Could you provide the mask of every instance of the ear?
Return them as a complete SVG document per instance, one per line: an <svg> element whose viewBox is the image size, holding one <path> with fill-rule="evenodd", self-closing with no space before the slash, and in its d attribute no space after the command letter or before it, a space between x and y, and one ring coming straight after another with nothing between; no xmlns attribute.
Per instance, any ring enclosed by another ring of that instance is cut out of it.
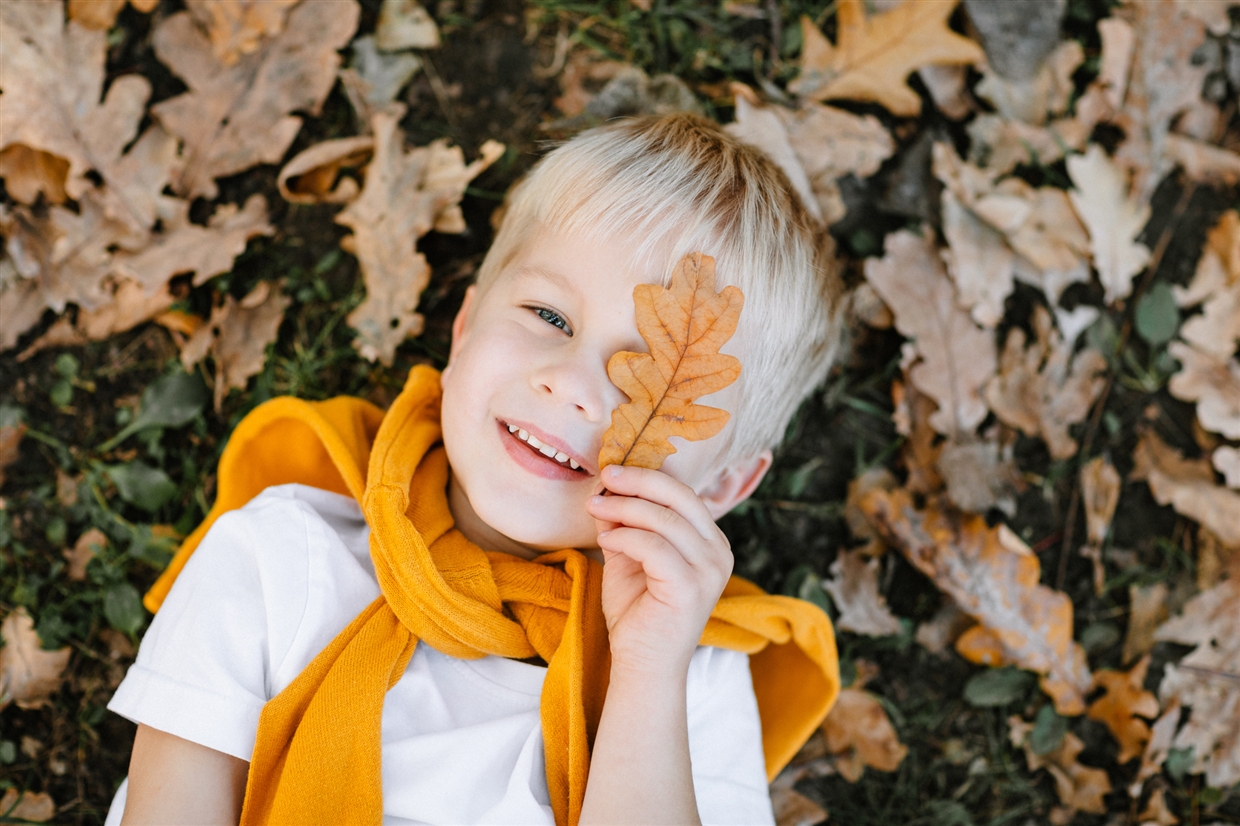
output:
<svg viewBox="0 0 1240 826"><path fill-rule="evenodd" d="M452 336L448 363L442 372L441 378L446 377L450 370L453 362L468 337L469 316L476 293L476 286L470 285L467 289L460 308L454 319L451 329Z"/></svg>
<svg viewBox="0 0 1240 826"><path fill-rule="evenodd" d="M752 459L725 471L709 486L698 494L707 507L713 518L718 519L752 495L772 465L773 459L771 450L767 450Z"/></svg>

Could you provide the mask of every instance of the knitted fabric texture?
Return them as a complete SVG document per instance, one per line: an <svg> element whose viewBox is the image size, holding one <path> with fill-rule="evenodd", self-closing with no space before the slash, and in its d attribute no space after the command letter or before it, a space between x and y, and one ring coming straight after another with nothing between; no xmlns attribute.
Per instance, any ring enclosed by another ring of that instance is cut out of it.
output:
<svg viewBox="0 0 1240 826"><path fill-rule="evenodd" d="M189 536L144 601L155 612L190 555L219 515L240 507L269 486L295 482L355 497L370 528L370 551L381 592L261 713L246 789L241 824L382 823L381 720L385 693L400 679L419 640L450 656L469 659L492 655L520 659L540 656L548 665L540 704L548 788L557 825L577 824L588 775L590 751L606 695L610 658L601 600L602 566L574 549L544 554L532 561L480 549L455 529L447 501L448 463L440 442L440 376L429 367L415 367L387 414L365 400L342 397L319 403L279 397L256 408L235 429L219 463L217 500L203 523ZM749 653L760 714L768 778L778 773L825 717L839 691L837 651L829 618L809 602L768 594L740 577L731 578L704 631L700 643Z"/></svg>

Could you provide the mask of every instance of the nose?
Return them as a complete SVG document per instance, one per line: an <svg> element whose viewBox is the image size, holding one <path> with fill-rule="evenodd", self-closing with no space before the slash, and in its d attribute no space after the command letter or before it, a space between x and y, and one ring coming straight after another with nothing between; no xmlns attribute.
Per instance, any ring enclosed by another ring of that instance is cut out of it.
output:
<svg viewBox="0 0 1240 826"><path fill-rule="evenodd" d="M609 418L612 410L627 398L609 379L606 370L606 363L600 356L577 353L571 357L554 359L541 365L530 373L530 381L536 391L549 397L553 403L573 406L589 422L601 422Z"/></svg>

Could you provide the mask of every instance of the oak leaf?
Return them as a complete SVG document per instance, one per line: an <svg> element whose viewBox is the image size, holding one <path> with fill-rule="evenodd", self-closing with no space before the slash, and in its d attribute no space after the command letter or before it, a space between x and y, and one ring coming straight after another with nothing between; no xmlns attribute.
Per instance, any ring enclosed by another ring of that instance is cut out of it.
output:
<svg viewBox="0 0 1240 826"><path fill-rule="evenodd" d="M128 3L140 12L149 13L158 5L158 0L68 0L67 9L68 17L86 27L106 31L112 27L119 12Z"/></svg>
<svg viewBox="0 0 1240 826"><path fill-rule="evenodd" d="M1071 346L1054 327L1050 313L1038 304L1031 319L1037 340L1026 347L1026 332L1017 326L1010 331L1001 357L998 374L987 383L984 396L990 408L1002 421L1032 437L1042 436L1052 457L1065 460L1075 454L1078 446L1069 434L1069 427L1084 420L1105 383L1106 360L1097 350L1085 349L1073 356Z"/></svg>
<svg viewBox="0 0 1240 826"><path fill-rule="evenodd" d="M72 649L66 647L53 651L43 650L32 620L24 608L18 608L10 613L0 625L0 637L4 644L0 651L0 711L12 701L25 710L43 707L50 695L59 689Z"/></svg>
<svg viewBox="0 0 1240 826"><path fill-rule="evenodd" d="M376 113L372 121L374 152L361 193L335 218L336 222L350 228L354 233L341 241L343 248L357 256L366 286L366 297L346 318L359 333L354 345L365 358L391 364L397 346L407 337L421 333L424 318L415 311L422 291L429 282L431 270L423 255L414 251L417 240L432 229L459 234L466 229L459 203L469 182L503 154L504 145L488 140L480 149L480 158L466 166L462 151L441 138L424 147L404 151L404 132L397 126L405 108L398 104L387 110Z"/></svg>
<svg viewBox="0 0 1240 826"><path fill-rule="evenodd" d="M1123 644L1122 657L1123 662L1128 663L1149 652L1154 646L1154 636L1157 629L1168 616L1167 602L1169 593L1166 583L1156 582L1148 586L1133 585L1129 587L1129 620Z"/></svg>
<svg viewBox="0 0 1240 826"><path fill-rule="evenodd" d="M63 556L69 564L67 575L70 580L80 582L85 580L86 574L86 568L91 559L108 545L108 538L99 528L90 528L81 535L75 543L72 549L66 548L63 552Z"/></svg>
<svg viewBox="0 0 1240 826"><path fill-rule="evenodd" d="M1046 122L1048 114L1059 114L1065 110L1075 88L1072 76L1085 58L1083 47L1076 40L1067 40L1058 44L1031 76L1017 79L1004 77L987 64L982 70L982 79L974 90L976 94L992 103L1002 117L1040 126ZM1058 40L1058 26L1051 33ZM993 56L987 63L994 63Z"/></svg>
<svg viewBox="0 0 1240 826"><path fill-rule="evenodd" d="M1107 692L1091 704L1087 711L1087 716L1105 724L1120 745L1118 763L1123 764L1142 754L1151 736L1150 726L1141 718L1155 719L1159 713L1159 704L1155 695L1142 687L1150 662L1148 653L1127 672L1104 669L1097 671L1094 676L1096 683Z"/></svg>
<svg viewBox="0 0 1240 826"><path fill-rule="evenodd" d="M1150 216L1149 202L1129 197L1122 172L1099 145L1092 144L1084 155L1075 155L1068 158L1067 166L1074 188L1069 191L1069 197L1079 216L1088 229L1095 268L1105 292L1105 303L1111 304L1130 295L1134 276L1144 269L1150 258L1150 249L1136 240Z"/></svg>
<svg viewBox="0 0 1240 826"><path fill-rule="evenodd" d="M217 197L215 178L236 173L259 163L278 163L301 127L301 117L289 113L296 111L317 114L335 81L340 58L336 51L349 41L357 24L358 7L354 0L335 2L309 2L293 6L280 33L262 39L253 52L241 55L232 66L219 61L209 35L202 30L191 12L176 13L163 21L152 36L156 54L188 86L190 91L154 105L150 110L165 128L184 142L184 166L173 179L174 190L190 197ZM265 0L256 0L255 7L263 7Z"/></svg>
<svg viewBox="0 0 1240 826"><path fill-rule="evenodd" d="M1231 578L1189 599L1181 613L1161 626L1155 636L1156 640L1197 646L1176 664L1168 664L1158 691L1164 705L1175 703L1190 709L1188 719L1175 735L1171 746L1178 749L1192 748L1194 757L1191 773L1205 773L1207 784L1217 788L1226 788L1240 781L1240 611L1240 579Z"/></svg>
<svg viewBox="0 0 1240 826"><path fill-rule="evenodd" d="M1023 746L1030 771L1046 768L1053 777L1063 808L1051 813L1051 823L1067 824L1078 810L1099 815L1107 811L1104 798L1112 789L1107 771L1082 765L1077 759L1084 748L1084 744L1073 732L1067 732L1058 747L1047 755L1039 755L1031 747L1028 739L1034 725L1012 716L1009 720L1011 742L1016 746Z"/></svg>
<svg viewBox="0 0 1240 826"><path fill-rule="evenodd" d="M677 451L669 439L674 436L695 442L716 435L730 419L727 411L694 403L695 399L724 389L738 378L742 369L738 359L718 352L736 330L744 298L738 287L728 286L716 294L714 258L700 253L690 253L677 264L668 287L643 283L633 290L638 331L649 348L649 353L619 351L609 359L607 369L610 380L631 399L614 409L610 425L603 437L599 460L600 469L613 464L659 469L668 455Z"/></svg>
<svg viewBox="0 0 1240 826"><path fill-rule="evenodd" d="M910 369L909 376L914 385L938 404L938 409L929 420L934 429L945 435L970 432L986 417L987 409L981 395L982 388L994 373L997 359L991 334L975 325L968 313L959 307L954 289L928 231L920 236L907 230L901 230L886 236L883 259L869 258L865 264L865 276L894 314L897 331L914 341L919 359Z"/></svg>
<svg viewBox="0 0 1240 826"><path fill-rule="evenodd" d="M867 18L862 0L841 0L836 9L839 45L832 45L807 16L802 18L802 48L800 74L789 85L789 91L813 100L846 99L878 102L898 116L915 116L921 111L921 98L905 83L909 74L925 65L977 63L985 54L976 43L950 30L946 22L956 5L956 0L907 0L894 9Z"/></svg>
<svg viewBox="0 0 1240 826"><path fill-rule="evenodd" d="M891 546L896 548L964 611L980 623L957 639L957 651L969 661L995 666L1013 664L1041 674L1041 685L1063 715L1081 714L1085 709L1084 696L1093 684L1083 648L1073 641L1073 606L1068 596L1039 584L1040 564L1028 547L1005 524L991 529L982 517L943 509L932 503L919 510L906 490L873 490L862 501L861 506Z"/></svg>
<svg viewBox="0 0 1240 826"><path fill-rule="evenodd" d="M1240 449L1225 444L1215 449L1211 456L1211 462L1215 469L1224 475L1226 486L1235 489L1240 489Z"/></svg>
<svg viewBox="0 0 1240 826"><path fill-rule="evenodd" d="M851 551L841 551L830 568L833 578L824 580L823 587L831 596L839 615L835 625L840 629L870 636L880 636L896 634L901 631L901 623L891 612L878 588L879 559L867 559L864 550Z"/></svg>
<svg viewBox="0 0 1240 826"><path fill-rule="evenodd" d="M20 792L11 786L0 799L0 812L9 822L47 822L56 814L56 806L52 797L48 793Z"/></svg>
<svg viewBox="0 0 1240 826"><path fill-rule="evenodd" d="M232 66L243 56L257 50L265 39L279 34L283 29L290 8L300 0L187 0L186 7L207 34L215 56L224 66Z"/></svg>
<svg viewBox="0 0 1240 826"><path fill-rule="evenodd" d="M822 726L828 752L836 756L835 766L840 775L850 782L859 780L867 766L886 772L895 772L908 752L908 747L901 742L883 706L874 695L855 687L842 689L835 703Z"/></svg>
<svg viewBox="0 0 1240 826"><path fill-rule="evenodd" d="M1141 436L1133 453L1134 467L1130 478L1146 480L1155 499L1159 504L1170 505L1179 513L1194 520L1217 535L1224 544L1231 547L1240 546L1240 493L1215 483L1214 472L1208 459L1188 460L1152 432L1147 432Z"/></svg>

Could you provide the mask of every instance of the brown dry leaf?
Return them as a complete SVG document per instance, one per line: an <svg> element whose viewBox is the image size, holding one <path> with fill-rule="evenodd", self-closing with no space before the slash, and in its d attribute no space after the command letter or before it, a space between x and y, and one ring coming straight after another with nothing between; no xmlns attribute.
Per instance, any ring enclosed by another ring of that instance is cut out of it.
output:
<svg viewBox="0 0 1240 826"><path fill-rule="evenodd" d="M1187 319L1179 331L1180 338L1219 361L1226 361L1235 353L1240 335L1240 212L1231 209L1223 214L1218 223L1209 233L1193 279L1187 288L1174 287L1177 302L1182 308L1202 304L1202 312Z"/></svg>
<svg viewBox="0 0 1240 826"><path fill-rule="evenodd" d="M108 545L107 536L97 528L91 528L81 535L72 549L64 549L63 555L69 564L67 575L71 581L84 581L86 574L86 566L94 556Z"/></svg>
<svg viewBox="0 0 1240 826"><path fill-rule="evenodd" d="M0 488L5 483L5 469L19 459L21 442L27 430L27 425L21 421L14 423L0 423Z"/></svg>
<svg viewBox="0 0 1240 826"><path fill-rule="evenodd" d="M261 282L239 302L230 295L226 295L221 303L213 309L210 319L190 337L182 349L182 363L188 371L209 352L215 360L214 402L217 413L230 388L244 389L249 378L262 371L267 345L275 341L284 312L291 300L282 293L282 282Z"/></svg>
<svg viewBox="0 0 1240 826"><path fill-rule="evenodd" d="M283 30L289 11L300 0L187 0L186 7L209 38L215 58L225 66L233 66L243 57L259 49L264 39L276 36Z"/></svg>
<svg viewBox="0 0 1240 826"><path fill-rule="evenodd" d="M898 433L906 437L901 453L908 474L907 487L912 493L927 494L940 490L945 482L939 474L938 463L942 449L938 435L930 425L930 418L938 408L930 397L921 393L906 380L896 380L892 382L893 418Z"/></svg>
<svg viewBox="0 0 1240 826"><path fill-rule="evenodd" d="M1198 18L1205 23L1212 33L1221 36L1227 34L1232 27L1230 15L1230 9L1236 5L1235 0L1175 0L1180 9Z"/></svg>
<svg viewBox="0 0 1240 826"><path fill-rule="evenodd" d="M1092 144L1084 155L1075 155L1068 158L1067 167L1074 186L1069 195L1073 205L1089 232L1095 268L1104 288L1106 304L1111 304L1130 295L1133 277L1143 269L1149 261L1150 250L1136 239L1150 216L1149 201L1129 198L1124 177L1121 171L1100 146Z"/></svg>
<svg viewBox="0 0 1240 826"><path fill-rule="evenodd" d="M857 688L844 688L841 692L822 726L828 752L836 756L835 768L843 778L854 783L859 780L867 766L886 772L895 772L909 750L900 740L880 701L874 696Z"/></svg>
<svg viewBox="0 0 1240 826"><path fill-rule="evenodd" d="M174 180L174 189L189 197L215 198L218 192L214 178L236 173L259 163L278 163L301 127L301 118L290 113L296 111L317 114L335 80L340 58L336 51L348 43L357 25L358 7L354 0L335 2L307 2L293 7L279 33L262 39L251 53L241 55L235 64L227 66L216 55L216 48L190 12L174 14L163 21L152 35L156 54L189 87L189 91L153 106L151 111L165 128L183 141L184 166ZM266 0L256 0L244 8L264 15L276 11L260 12Z"/></svg>
<svg viewBox="0 0 1240 826"><path fill-rule="evenodd" d="M116 17L127 2L140 12L149 13L158 5L159 0L68 0L67 10L69 18L88 28L106 31L114 25Z"/></svg>
<svg viewBox="0 0 1240 826"><path fill-rule="evenodd" d="M920 360L909 369L909 377L914 385L938 404L938 410L928 419L936 431L947 435L970 433L986 417L987 409L980 392L996 369L995 347L991 335L975 325L968 314L958 306L955 291L927 229L920 236L905 229L886 236L883 259L869 258L865 264L865 277L895 314L896 329L903 335L914 340Z"/></svg>
<svg viewBox="0 0 1240 826"><path fill-rule="evenodd" d="M69 166L67 161L55 155L28 147L18 142L5 147L0 153L0 178L4 179L7 194L20 203L32 206L42 192L48 203L59 204L67 198L64 188Z"/></svg>
<svg viewBox="0 0 1240 826"><path fill-rule="evenodd" d="M1139 814L1140 826L1174 826L1181 821L1169 809L1166 803L1164 790L1160 787L1153 790L1144 810Z"/></svg>
<svg viewBox="0 0 1240 826"><path fill-rule="evenodd" d="M366 286L366 299L347 316L348 323L359 332L354 345L365 358L391 364L397 346L407 337L421 333L423 320L416 310L422 291L429 282L430 268L422 254L414 252L416 241L431 230L460 233L466 228L458 205L469 182L504 153L503 145L491 140L482 145L479 159L466 166L462 151L441 138L427 146L404 151L404 132L397 126L405 108L400 104L373 116L374 155L367 169L365 183L359 196L334 220L354 231L342 241L343 248L357 256Z"/></svg>
<svg viewBox="0 0 1240 826"><path fill-rule="evenodd" d="M716 435L730 419L727 411L693 403L696 398L720 391L738 379L742 368L738 359L718 352L735 331L744 300L740 289L729 285L716 294L714 258L693 252L680 260L667 288L657 285L638 285L634 290L637 328L649 349L649 353L618 352L607 361L608 378L631 399L613 411L610 425L603 437L599 460L600 468L616 464L658 469L668 455L677 451L669 440L673 435L693 442Z"/></svg>
<svg viewBox="0 0 1240 826"><path fill-rule="evenodd" d="M1170 378L1169 389L1174 396L1185 401L1196 402L1198 420L1205 429L1232 439L1240 438L1240 365L1232 358L1220 360L1182 341L1173 341L1168 346L1168 353L1180 362L1182 368ZM1197 315L1190 322L1202 317Z"/></svg>
<svg viewBox="0 0 1240 826"><path fill-rule="evenodd" d="M1176 734L1172 744L1174 748L1193 748L1194 759L1190 773L1205 773L1208 785L1222 789L1240 782L1240 610L1240 580L1233 577L1188 600L1181 614L1169 620L1156 633L1156 640L1197 646L1177 664L1168 664L1158 693L1164 705L1175 702L1190 709L1188 720Z"/></svg>
<svg viewBox="0 0 1240 826"><path fill-rule="evenodd" d="M1159 713L1159 705L1156 696L1142 687L1150 662L1148 653L1127 672L1104 669L1097 671L1094 676L1096 683L1107 692L1091 704L1087 711L1087 716L1106 725L1121 747L1117 762L1123 764L1143 753L1151 735L1149 725L1142 718L1155 719Z"/></svg>
<svg viewBox="0 0 1240 826"><path fill-rule="evenodd" d="M1063 823L1070 821L1077 811L1098 814L1107 812L1104 797L1113 789L1106 771L1082 765L1077 758L1084 749L1084 744L1073 732L1066 733L1059 747L1047 755L1037 755L1028 743L1029 734L1033 728L1033 724L1025 722L1018 717L1010 717L1009 721L1011 742L1016 746L1023 746L1030 772L1044 767L1050 772L1055 781L1057 792L1066 811L1052 812L1052 822Z"/></svg>
<svg viewBox="0 0 1240 826"><path fill-rule="evenodd" d="M18 355L18 361L23 361L46 348L77 346L93 340L102 340L158 316L172 306L176 299L166 287L148 296L140 285L127 279L111 282L105 288L111 291L112 300L96 310L80 310L75 319L63 316Z"/></svg>
<svg viewBox="0 0 1240 826"><path fill-rule="evenodd" d="M371 159L374 149L374 139L368 135L324 141L314 145L298 154L281 169L277 178L277 187L286 201L300 204L347 203L357 196L359 190L356 180L341 175L344 169L362 167Z"/></svg>
<svg viewBox="0 0 1240 826"><path fill-rule="evenodd" d="M1129 621L1123 645L1122 659L1124 663L1129 663L1148 653L1153 648L1155 631L1168 616L1167 601L1169 592L1165 583L1157 582L1148 586L1140 586L1134 585L1129 587Z"/></svg>
<svg viewBox="0 0 1240 826"><path fill-rule="evenodd" d="M1132 196L1136 203L1148 203L1154 189L1175 164L1168 153L1167 141L1172 123L1178 115L1198 103L1209 66L1204 62L1194 60L1193 54L1205 40L1204 26L1199 20L1184 13L1175 0L1150 0L1125 4L1118 13L1132 25L1135 40L1130 75L1121 112L1116 122L1127 134L1115 157L1119 165L1133 173Z"/></svg>
<svg viewBox="0 0 1240 826"><path fill-rule="evenodd" d="M59 689L72 651L68 646L51 652L43 650L32 619L23 607L10 612L0 626L0 637L4 644L0 651L0 711L12 701L25 710L43 707L50 695Z"/></svg>
<svg viewBox="0 0 1240 826"><path fill-rule="evenodd" d="M1083 465L1080 470L1080 483L1086 519L1088 541L1098 547L1104 542L1118 503L1122 479L1108 459L1103 456L1098 456Z"/></svg>
<svg viewBox="0 0 1240 826"><path fill-rule="evenodd" d="M46 307L36 279L23 277L18 273L11 258L4 257L0 259L0 352L15 346L20 337L41 319ZM6 225L4 210L0 205L0 229Z"/></svg>
<svg viewBox="0 0 1240 826"><path fill-rule="evenodd" d="M1236 489L1240 489L1240 449L1225 445L1218 448L1212 453L1211 460L1212 464L1216 470L1223 474L1227 486Z"/></svg>
<svg viewBox="0 0 1240 826"><path fill-rule="evenodd" d="M1015 255L1002 234L965 207L949 188L944 188L941 196L943 232L949 246L942 254L957 289L959 302L964 309L969 310L974 321L983 327L992 328L1003 318L1005 301L1014 288Z"/></svg>
<svg viewBox="0 0 1240 826"><path fill-rule="evenodd" d="M79 496L79 486L82 476L75 477L68 474L58 468L56 472L56 500L63 508L69 508L77 503Z"/></svg>
<svg viewBox="0 0 1240 826"><path fill-rule="evenodd" d="M952 31L946 23L958 0L907 0L896 8L867 18L862 0L841 0L836 8L839 45L833 46L807 16L802 18L803 42L800 73L788 86L790 92L813 100L846 99L877 102L898 116L916 116L921 110L921 99L906 83L909 74L925 65L977 63L985 55L976 43Z"/></svg>
<svg viewBox="0 0 1240 826"><path fill-rule="evenodd" d="M567 118L573 118L583 114L603 83L612 79L622 70L627 68L626 64L616 61L603 59L593 49L577 49L567 60L559 77L561 95L553 101L553 105ZM564 42L567 47L569 39L565 38Z"/></svg>
<svg viewBox="0 0 1240 826"><path fill-rule="evenodd" d="M1194 520L1217 535L1224 544L1232 547L1240 546L1240 493L1215 483L1213 470L1208 459L1186 460L1179 452L1165 443L1154 432L1146 432L1141 436L1133 454L1134 466L1131 479L1146 480L1155 499L1161 505L1170 505L1179 513Z"/></svg>
<svg viewBox="0 0 1240 826"><path fill-rule="evenodd" d="M983 518L942 509L931 502L924 510L916 508L908 491L874 491L865 496L861 506L892 547L896 547L946 595L981 624L962 635L956 645L958 652L972 662L995 666L1013 664L1041 674L1040 686L1054 701L1059 714L1074 715L1085 711L1084 695L1093 686L1084 651L1073 639L1073 606L1068 596L1039 584L1040 564L1028 547L1005 524L990 529Z"/></svg>
<svg viewBox="0 0 1240 826"><path fill-rule="evenodd" d="M1074 39L1061 42L1042 63L1037 73L1025 79L1006 79L987 65L982 68L983 77L973 91L993 104L1001 117L1041 127L1046 121L1048 114L1060 114L1066 109L1074 88L1072 76L1085 58L1083 47Z"/></svg>
<svg viewBox="0 0 1240 826"><path fill-rule="evenodd" d="M962 65L928 65L920 68L918 74L929 91L937 109L951 120L962 120L975 110L975 102L967 91L967 68Z"/></svg>
<svg viewBox="0 0 1240 826"><path fill-rule="evenodd" d="M1166 150L1169 161L1181 167L1191 180L1217 187L1233 186L1240 181L1240 154L1181 135L1169 134L1166 139Z"/></svg>
<svg viewBox="0 0 1240 826"><path fill-rule="evenodd" d="M841 551L830 568L833 579L823 580L823 587L831 596L839 615L834 625L842 630L873 636L895 635L901 631L901 623L891 612L878 588L879 559L868 558L863 550L852 551Z"/></svg>
<svg viewBox="0 0 1240 826"><path fill-rule="evenodd" d="M52 797L48 793L20 792L15 788L10 787L0 799L0 811L8 821L48 822L56 814L56 806Z"/></svg>
<svg viewBox="0 0 1240 826"><path fill-rule="evenodd" d="M784 769L770 784L770 795L776 826L813 826L827 819L828 812L809 798L795 790L794 784L806 776L812 776L816 773L814 763L822 761L821 757L806 765L794 764Z"/></svg>
<svg viewBox="0 0 1240 826"><path fill-rule="evenodd" d="M437 25L420 3L415 0L382 0L375 32L376 44L380 50L395 51L412 48L427 49L439 48L440 36Z"/></svg>
<svg viewBox="0 0 1240 826"><path fill-rule="evenodd" d="M1145 781L1157 774L1169 755L1182 714L1182 709L1178 700L1172 700L1155 723L1151 727L1151 736L1146 746L1138 772L1128 790L1131 797L1140 798Z"/></svg>
<svg viewBox="0 0 1240 826"><path fill-rule="evenodd" d="M355 39L351 44L352 56L349 68L340 71L339 76L347 96L357 115L360 123L369 124L375 112L391 104L423 65L420 58L408 51L394 52L381 51L376 45L374 36L368 35Z"/></svg>
<svg viewBox="0 0 1240 826"><path fill-rule="evenodd" d="M1073 356L1071 347L1054 327L1050 313L1039 304L1035 309L1032 322L1037 340L1026 348L1026 332L1018 326L1010 331L1000 362L999 373L985 386L985 398L991 409L1006 424L1018 428L1028 436L1043 438L1053 459L1067 459L1076 453L1077 445L1069 434L1070 426L1083 421L1104 385L1105 358L1095 350L1085 349Z"/></svg>
<svg viewBox="0 0 1240 826"><path fill-rule="evenodd" d="M940 445L937 469L946 486L946 495L951 502L965 512L984 513L991 508L997 508L1010 517L1016 513L1015 494L1025 487L1015 463L1013 438L1002 439L996 428L979 437L966 436L949 438Z"/></svg>
<svg viewBox="0 0 1240 826"><path fill-rule="evenodd" d="M857 551L869 557L880 557L886 549L882 540L860 508L859 503L862 497L869 491L875 489L892 490L898 486L895 476L884 467L878 466L864 472L849 482L844 510L844 518L853 537L868 543Z"/></svg>
<svg viewBox="0 0 1240 826"><path fill-rule="evenodd" d="M1035 126L1020 121L1007 119L995 114L981 114L966 127L971 138L970 159L984 166L995 176L1005 175L1020 164L1051 164L1059 160L1067 150L1081 151L1084 147L1093 127L1077 118L1060 118L1045 126Z"/></svg>
<svg viewBox="0 0 1240 826"><path fill-rule="evenodd" d="M940 654L946 651L948 647L953 646L962 635L977 623L974 619L959 609L950 599L946 599L941 607L931 619L919 624L914 639L931 653Z"/></svg>

